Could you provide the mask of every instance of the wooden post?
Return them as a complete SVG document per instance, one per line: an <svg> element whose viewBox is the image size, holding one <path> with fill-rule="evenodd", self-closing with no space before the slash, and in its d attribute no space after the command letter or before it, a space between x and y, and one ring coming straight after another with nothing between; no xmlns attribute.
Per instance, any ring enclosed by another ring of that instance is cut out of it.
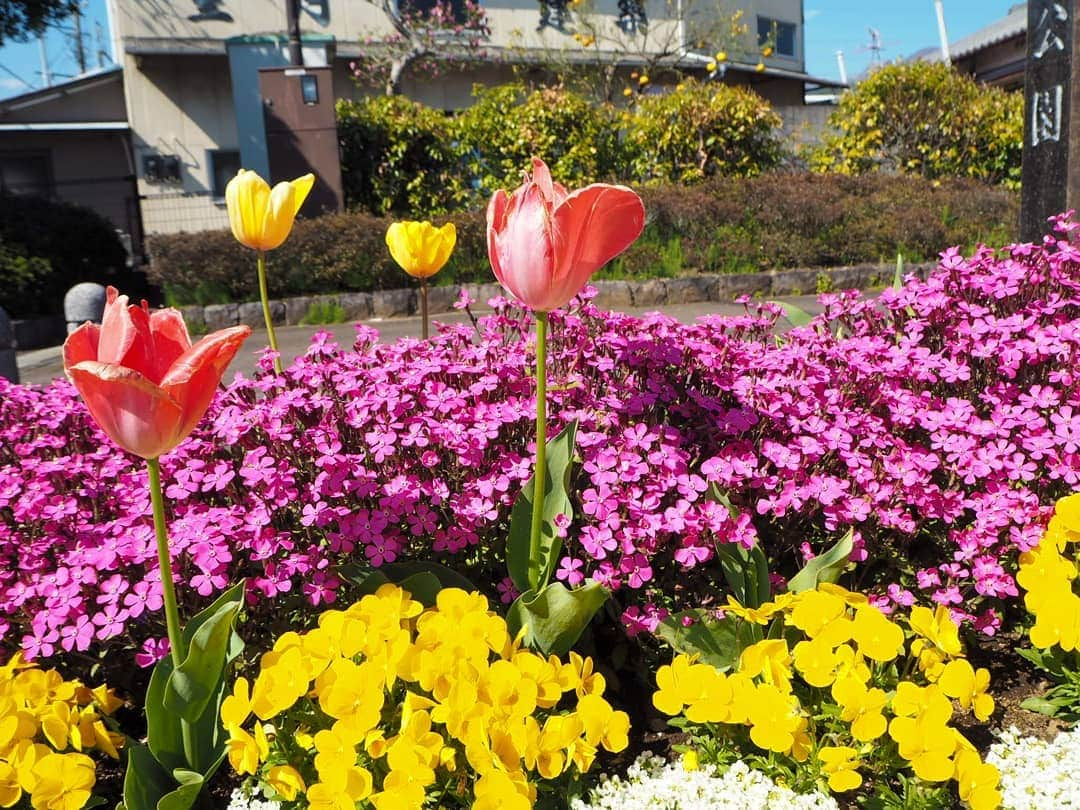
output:
<svg viewBox="0 0 1080 810"><path fill-rule="evenodd" d="M1047 229L1046 218L1066 210L1069 170L1070 144L1080 133L1074 133L1070 113L1076 88L1071 80L1076 21L1076 0L1028 0L1027 58L1025 76L1025 111L1022 180L1020 235L1022 241L1039 242Z"/></svg>

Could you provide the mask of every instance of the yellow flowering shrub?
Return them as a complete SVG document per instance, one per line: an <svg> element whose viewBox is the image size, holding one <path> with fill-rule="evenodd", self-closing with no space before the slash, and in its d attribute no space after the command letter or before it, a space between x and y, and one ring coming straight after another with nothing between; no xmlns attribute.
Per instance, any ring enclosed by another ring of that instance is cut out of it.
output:
<svg viewBox="0 0 1080 810"><path fill-rule="evenodd" d="M42 670L35 664L27 663L18 652L0 670L0 807L30 806L36 810L76 810L85 806L90 799L96 776L95 762L86 754L96 749L116 759L124 738L107 726L104 719L122 704L105 686L90 689L77 680L66 680L55 670Z"/></svg>
<svg viewBox="0 0 1080 810"><path fill-rule="evenodd" d="M628 745L629 718L603 699L604 677L593 671L592 661L572 653L568 662L523 650L482 595L457 589L440 590L435 606L426 610L397 585L386 584L346 609L323 612L316 629L304 634L286 632L262 658L253 685L241 676L221 707L221 720L228 733L228 758L236 773L255 776L270 796L302 808L421 808L426 802L488 810L533 807L538 792L563 777L571 778L590 769L599 748L616 753Z"/></svg>
<svg viewBox="0 0 1080 810"><path fill-rule="evenodd" d="M819 583L816 589L782 596L750 609L730 599L724 614L768 631L746 634L755 641L742 648L734 666L727 672L682 653L657 671L653 705L691 733L697 757L721 760L735 756L781 770L797 784L845 794L871 782L877 795L907 803L911 791L921 792L923 800L983 810L1000 806L997 771L982 762L972 744L950 722L957 712L969 713L982 722L995 710L986 669L975 669L964 657L957 628L946 608L913 607L909 617L888 617L858 594L829 583ZM949 782L956 783L956 794L946 789ZM917 778L895 778L906 771Z"/></svg>

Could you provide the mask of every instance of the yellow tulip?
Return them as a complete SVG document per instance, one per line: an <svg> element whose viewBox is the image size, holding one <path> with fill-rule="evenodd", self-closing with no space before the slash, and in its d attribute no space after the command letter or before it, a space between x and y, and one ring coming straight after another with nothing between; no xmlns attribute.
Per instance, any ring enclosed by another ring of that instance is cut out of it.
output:
<svg viewBox="0 0 1080 810"><path fill-rule="evenodd" d="M766 69L764 64L759 62L756 66L755 68L756 72L760 73L765 71L765 69Z"/></svg>
<svg viewBox="0 0 1080 810"><path fill-rule="evenodd" d="M717 67L716 61L710 60L706 65L707 71L711 73L716 71Z"/></svg>
<svg viewBox="0 0 1080 810"><path fill-rule="evenodd" d="M716 62L724 62L727 60L727 56L726 51L718 51L715 56Z"/></svg>
<svg viewBox="0 0 1080 810"><path fill-rule="evenodd" d="M386 243L394 260L411 276L421 279L429 278L439 271L446 263L456 243L456 230L453 223L448 223L440 228L436 228L429 222L404 221L391 224L386 234Z"/></svg>
<svg viewBox="0 0 1080 810"><path fill-rule="evenodd" d="M233 236L242 244L252 249L263 252L275 249L283 243L291 231L297 213L315 182L314 176L310 173L292 181L279 183L272 188L254 171L241 169L236 176L226 185L226 204Z"/></svg>

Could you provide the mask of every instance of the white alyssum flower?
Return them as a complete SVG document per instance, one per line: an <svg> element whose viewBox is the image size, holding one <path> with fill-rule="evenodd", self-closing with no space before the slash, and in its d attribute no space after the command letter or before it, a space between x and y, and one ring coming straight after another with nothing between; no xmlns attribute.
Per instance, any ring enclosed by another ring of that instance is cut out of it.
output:
<svg viewBox="0 0 1080 810"><path fill-rule="evenodd" d="M1080 808L1080 728L1059 733L1053 742L1022 736L1017 728L1011 727L999 734L999 741L991 746L985 761L998 768L1001 775L1000 787L1003 801L1002 806L1011 810L1045 810L1049 808Z"/></svg>
<svg viewBox="0 0 1080 810"><path fill-rule="evenodd" d="M226 810L280 810L281 806L279 802L259 798L250 794L242 788L237 788L231 794L229 803Z"/></svg>
<svg viewBox="0 0 1080 810"><path fill-rule="evenodd" d="M573 800L572 810L838 810L838 805L832 798L817 792L801 795L775 783L767 776L750 768L743 762L735 762L723 775L717 775L714 766L707 765L693 771L686 771L679 762L668 763L660 757L645 753L629 767L625 776L602 777L601 784L590 792L588 804L580 799Z"/></svg>

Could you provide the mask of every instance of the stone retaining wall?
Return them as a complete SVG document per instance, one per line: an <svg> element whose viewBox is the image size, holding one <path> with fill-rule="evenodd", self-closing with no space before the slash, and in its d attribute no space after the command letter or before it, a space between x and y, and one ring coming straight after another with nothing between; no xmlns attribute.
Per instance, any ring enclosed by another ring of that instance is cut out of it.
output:
<svg viewBox="0 0 1080 810"><path fill-rule="evenodd" d="M640 282L620 281L592 281L599 293L594 302L599 306L612 309L714 301L719 302L731 301L743 295L767 299L787 296L817 293L820 281L831 289L865 289L892 283L894 269L886 265L861 265L850 267L803 269L724 275L700 275ZM275 325L297 325L315 302L335 303L343 309L346 321L381 319L416 315L419 311L418 288L300 297L271 301L271 315ZM264 325L261 303L249 303L182 307L187 324L196 332L211 331L239 324L260 328ZM461 286L430 287L429 294L429 313L436 314L452 311ZM498 283L464 285L472 298L482 303L493 297L506 294ZM905 272L925 276L936 264L906 265Z"/></svg>

